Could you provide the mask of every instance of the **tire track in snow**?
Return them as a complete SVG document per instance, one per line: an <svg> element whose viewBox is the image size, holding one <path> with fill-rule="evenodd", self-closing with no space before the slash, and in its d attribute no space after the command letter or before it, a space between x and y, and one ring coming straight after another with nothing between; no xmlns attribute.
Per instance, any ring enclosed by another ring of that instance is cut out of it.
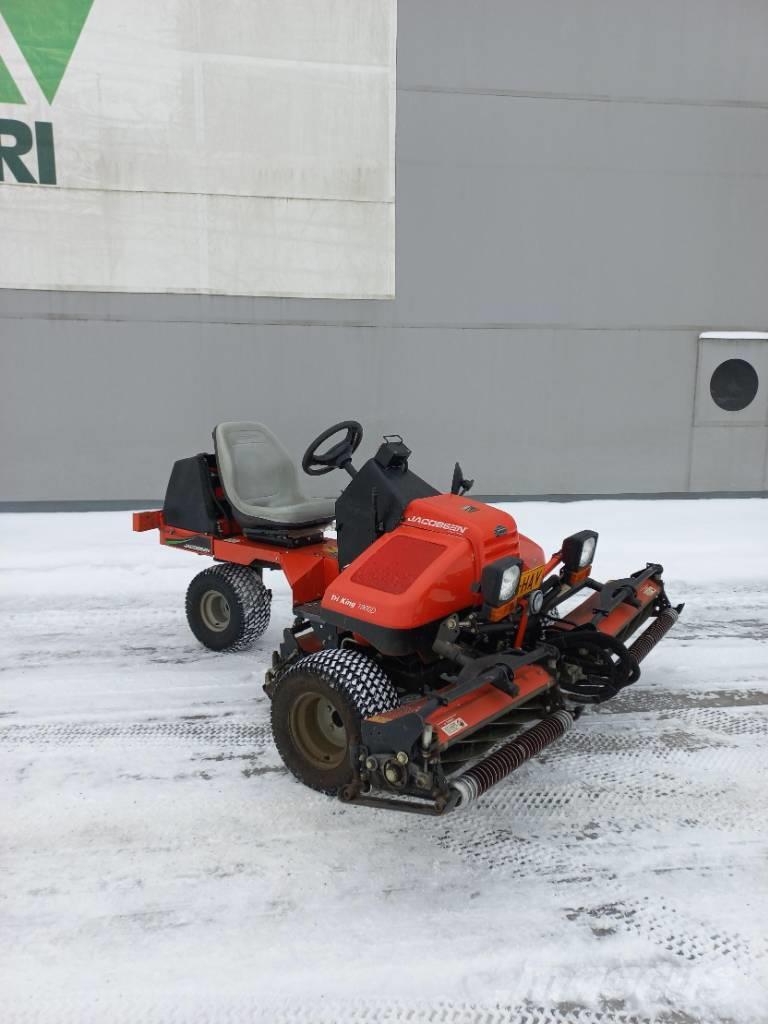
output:
<svg viewBox="0 0 768 1024"><path fill-rule="evenodd" d="M654 903L647 897L606 902L587 907L577 907L567 913L569 920L589 919L592 928L599 932L610 933L620 928L662 947L666 952L687 961L713 965L724 961L747 977L754 971L755 961L765 959L767 951L765 942L754 944L742 936L696 918L667 898L657 899Z"/></svg>
<svg viewBox="0 0 768 1024"><path fill-rule="evenodd" d="M666 725L660 716L644 723L641 733L616 728L616 717L594 716L584 730L578 728L491 791L462 816L454 815L434 836L438 845L466 861L494 872L512 872L518 877L548 876L561 879L610 878L615 866L604 848L614 840L620 857L630 834L657 845L660 835L672 828L684 849L707 844L706 830L737 831L745 842L762 842L768 799L755 781L768 774L768 749L762 741L768 722L766 713L716 708L688 710L683 722L675 718L675 728L658 734L657 729ZM599 856L593 856L592 843L600 842Z"/></svg>
<svg viewBox="0 0 768 1024"><path fill-rule="evenodd" d="M712 690L700 691L688 689L680 690L641 689L631 686L600 708L600 715L616 715L670 711L676 712L686 709L714 707L747 707L768 705L768 691L756 689L730 690Z"/></svg>
<svg viewBox="0 0 768 1024"><path fill-rule="evenodd" d="M187 720L182 718L168 721L124 722L58 722L47 724L15 724L0 727L0 745L59 746L89 746L94 743L125 742L148 743L173 741L202 743L224 748L260 745L265 746L271 742L271 730L268 724L248 722L223 722L219 719Z"/></svg>
<svg viewBox="0 0 768 1024"><path fill-rule="evenodd" d="M705 729L715 734L727 736L768 736L768 705L764 709L750 713L740 709L716 708L685 709L678 713L677 718L684 724L691 724L698 728Z"/></svg>
<svg viewBox="0 0 768 1024"><path fill-rule="evenodd" d="M230 1001L224 998L214 1001L196 1000L193 1008L164 1000L146 1002L140 1013L121 1010L119 1005L110 1009L109 1020L111 1024L207 1024L333 1024L349 1021L355 1024L699 1024L696 1018L676 1012L647 1015L634 1013L615 1006L598 1009L566 1003L548 1005L530 1001L516 1004L471 1002L451 1003L439 1001L426 1005L413 1001L405 1003L374 1003L355 999L347 1001L327 1000L313 1004L297 1002L268 1005L256 1000ZM52 1017L41 1013L38 1007L19 1007L8 1024L48 1024L55 1019L58 1024L104 1024L104 1010L93 1004L57 1002ZM733 1024L733 1019L709 1015L705 1024Z"/></svg>

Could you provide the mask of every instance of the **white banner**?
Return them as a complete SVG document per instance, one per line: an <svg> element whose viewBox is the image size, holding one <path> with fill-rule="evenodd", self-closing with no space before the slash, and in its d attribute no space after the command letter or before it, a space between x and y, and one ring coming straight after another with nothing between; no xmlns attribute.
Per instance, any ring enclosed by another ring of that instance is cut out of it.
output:
<svg viewBox="0 0 768 1024"><path fill-rule="evenodd" d="M109 0L0 0L0 288L21 288L363 298L392 297L394 290L395 0Z"/></svg>

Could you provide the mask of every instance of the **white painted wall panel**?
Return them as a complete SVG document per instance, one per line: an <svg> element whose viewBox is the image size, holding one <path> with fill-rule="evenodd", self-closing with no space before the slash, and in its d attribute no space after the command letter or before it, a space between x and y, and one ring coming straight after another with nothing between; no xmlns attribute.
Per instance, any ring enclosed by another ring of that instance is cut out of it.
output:
<svg viewBox="0 0 768 1024"><path fill-rule="evenodd" d="M0 288L24 288L378 298L394 295L394 167L396 6L394 0L175 0L126 4L122 0L96 0L54 102L48 104L6 26L0 23L0 52L28 102L23 105L0 104L0 118L54 124L58 185L15 184L7 170L0 189Z"/></svg>
<svg viewBox="0 0 768 1024"><path fill-rule="evenodd" d="M257 282L259 295L283 296L374 297L394 292L393 268L388 255L393 247L391 207L387 204L95 190L69 190L63 205L56 190L15 185L0 190L2 223L0 255L0 272L6 288L27 288L32 277L37 288L47 290L71 289L77 281L81 290L194 292L235 295L251 295ZM11 255L12 240L17 239L17 247Z"/></svg>
<svg viewBox="0 0 768 1024"><path fill-rule="evenodd" d="M393 31L394 5L382 0L281 0L279 17L275 17L275 0L229 0L218 5L216 18L207 24L205 35L197 34L188 45L209 52L290 60L391 67L395 56L395 35Z"/></svg>
<svg viewBox="0 0 768 1024"><path fill-rule="evenodd" d="M201 133L208 151L205 162L198 165L208 194L232 193L343 199L365 202L391 203L394 198L394 175L390 160L390 116L389 75L379 70L338 65L240 60L204 59L201 72L203 97Z"/></svg>

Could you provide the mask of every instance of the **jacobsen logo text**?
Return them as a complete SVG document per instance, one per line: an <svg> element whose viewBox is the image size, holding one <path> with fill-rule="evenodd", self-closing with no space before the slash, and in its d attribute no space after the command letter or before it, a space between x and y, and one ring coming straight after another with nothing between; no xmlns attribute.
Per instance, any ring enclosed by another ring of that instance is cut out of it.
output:
<svg viewBox="0 0 768 1024"><path fill-rule="evenodd" d="M442 529L454 533L465 534L467 527L457 524L444 522L426 518L419 516L411 516L406 518L406 522L419 525Z"/></svg>

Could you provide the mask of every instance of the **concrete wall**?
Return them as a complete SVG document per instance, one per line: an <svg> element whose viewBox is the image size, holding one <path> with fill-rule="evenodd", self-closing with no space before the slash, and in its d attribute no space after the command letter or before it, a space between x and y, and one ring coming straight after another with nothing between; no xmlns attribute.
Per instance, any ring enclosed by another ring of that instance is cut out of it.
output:
<svg viewBox="0 0 768 1024"><path fill-rule="evenodd" d="M296 454L328 423L351 416L365 423L370 450L381 431L401 431L415 451L414 469L447 486L454 458L460 458L480 494L669 492L766 489L767 411L744 445L737 430L711 443L702 433L693 465L699 331L768 326L768 211L768 65L764 57L768 8L761 0L733 3L711 0L548 0L482 0L406 0L398 11L397 296L393 302L0 292L2 427L17 443L4 446L3 499L147 499L162 494L172 458L207 447L211 425L222 419L265 419Z"/></svg>

